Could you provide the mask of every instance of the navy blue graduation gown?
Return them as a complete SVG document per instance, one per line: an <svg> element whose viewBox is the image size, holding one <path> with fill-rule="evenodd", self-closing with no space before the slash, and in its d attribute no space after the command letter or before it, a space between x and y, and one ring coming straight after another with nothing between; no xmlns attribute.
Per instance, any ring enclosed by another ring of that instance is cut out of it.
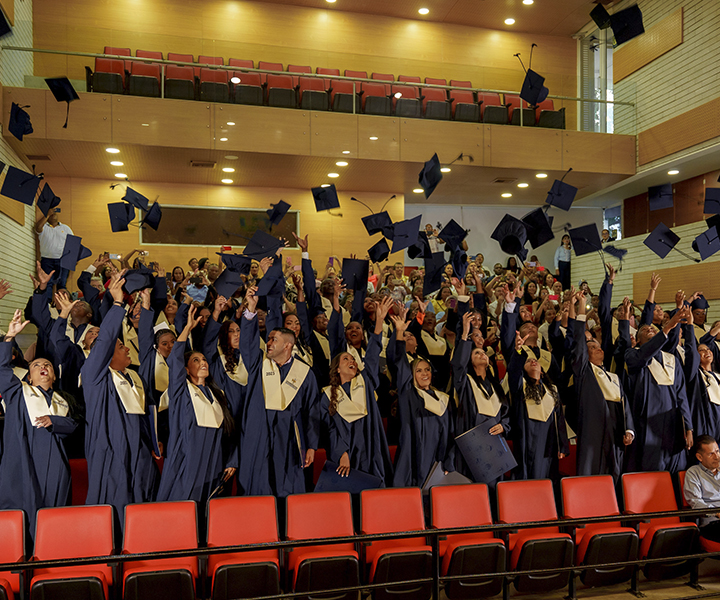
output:
<svg viewBox="0 0 720 600"><path fill-rule="evenodd" d="M434 332L428 334L434 339L441 339L445 344L445 350L442 354L434 355L430 353L422 335L423 330L421 324L414 318L408 325L408 330L416 337L417 343L417 353L421 356L426 357L433 370L432 385L436 388L447 393L450 383L450 378L451 372L450 366L451 350L450 346L445 339L438 335Z"/></svg>
<svg viewBox="0 0 720 600"><path fill-rule="evenodd" d="M697 349L698 344L692 326L683 325L683 331L685 354L684 368L687 387L688 399L694 427L694 437L705 434L712 436L715 440L720 439L720 406L710 401L707 387L711 377L715 377L720 382L720 375L714 372L705 372L700 365L700 359ZM714 344L714 338L706 345Z"/></svg>
<svg viewBox="0 0 720 600"><path fill-rule="evenodd" d="M61 373L59 380L60 389L71 394L78 399L82 391L79 381L79 377L86 358L84 351L78 344L73 342L66 334L67 319L59 317L53 324L50 331L50 342L53 346L58 363L55 367Z"/></svg>
<svg viewBox="0 0 720 600"><path fill-rule="evenodd" d="M455 435L451 400L442 416L437 415L425 408L423 399L415 389L413 375L407 360L405 341L396 341L396 352L398 408L401 426L397 451L395 459L395 473L393 483L394 487L422 486L435 462L441 461L445 471L455 471L455 445L454 440Z"/></svg>
<svg viewBox="0 0 720 600"><path fill-rule="evenodd" d="M86 455L88 466L88 487L87 504L110 504L115 507L122 523L124 519L124 508L126 504L153 501L156 487L157 467L152 456L153 445L146 403L146 414L130 414L126 412L114 385L109 367L126 312L120 306L113 306L105 317L95 344L82 369L82 382L86 403L87 428L86 437Z"/></svg>
<svg viewBox="0 0 720 600"><path fill-rule="evenodd" d="M206 502L209 495L219 483L224 469L230 467L237 467L237 452L233 453L226 463L223 459L222 439L223 435L223 427L215 428L198 425L187 383L187 372L184 365L185 342L176 342L168 358L169 374L169 406L168 410L170 425L167 456L164 465L157 496L157 501L193 500L199 503ZM201 389L209 400L213 398L208 389Z"/></svg>
<svg viewBox="0 0 720 600"><path fill-rule="evenodd" d="M305 456L307 448L318 449L320 414L317 384L314 376L310 370L290 405L285 411L266 409L262 376L263 354L260 349L257 314L251 320L243 318L240 341L241 354L249 375L246 391L246 404L241 426L239 448L240 463L238 471L238 480L241 491L247 495L275 495L281 497L305 491L305 480L303 470ZM295 358L291 358L287 364L280 366L281 381L285 379ZM300 449L296 439L296 430L300 439Z"/></svg>
<svg viewBox="0 0 720 600"><path fill-rule="evenodd" d="M209 365L211 375L220 388L225 392L228 403L229 409L234 419L238 420L242 418L245 396L245 387L230 377L224 368L218 347L218 337L222 325L211 316L207 322L203 344L202 351ZM240 359L239 349L235 359ZM237 325L241 326L242 318ZM236 373L238 368L236 365Z"/></svg>
<svg viewBox="0 0 720 600"><path fill-rule="evenodd" d="M330 446L328 455L330 460L337 463L345 452L349 454L350 467L383 479L383 485L389 485L392 480L392 463L379 409L376 402L375 391L379 384L379 359L381 348L380 335L371 334L365 359L365 369L356 375L363 378L365 386L365 400L368 414L351 423L347 421L338 413L329 416L329 391L321 396L322 414L329 431ZM342 386L347 396L351 397L351 381Z"/></svg>
<svg viewBox="0 0 720 600"><path fill-rule="evenodd" d="M9 342L0 342L0 393L6 405L4 432L4 452L0 461L0 509L23 509L29 518L31 536L34 534L37 509L45 507L64 506L68 503L70 488L70 470L62 438L74 431L77 423L69 416L50 416L52 428L38 428L31 422L27 409L21 381L14 375L11 363L13 345ZM34 388L43 394L50 407L51 389L49 394L38 388Z"/></svg>

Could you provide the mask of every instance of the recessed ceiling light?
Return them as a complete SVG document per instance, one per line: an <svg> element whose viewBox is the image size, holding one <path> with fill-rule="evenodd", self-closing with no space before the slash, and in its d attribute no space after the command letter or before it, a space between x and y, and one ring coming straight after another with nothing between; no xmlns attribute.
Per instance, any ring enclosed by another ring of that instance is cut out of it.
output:
<svg viewBox="0 0 720 600"><path fill-rule="evenodd" d="M426 15L430 12L428 8L421 8L417 11L422 15Z"/></svg>
<svg viewBox="0 0 720 600"><path fill-rule="evenodd" d="M518 186L520 188L525 188L529 187L529 184L527 183L519 183Z"/></svg>
<svg viewBox="0 0 720 600"><path fill-rule="evenodd" d="M116 148L106 148L106 152L113 154L121 153L120 152L120 150Z"/></svg>
<svg viewBox="0 0 720 600"><path fill-rule="evenodd" d="M513 194L505 192L507 193L503 193L500 195L504 198L509 198L513 196L511 195Z"/></svg>
<svg viewBox="0 0 720 600"><path fill-rule="evenodd" d="M234 126L235 124L235 122L227 122L227 125L230 126Z"/></svg>
<svg viewBox="0 0 720 600"><path fill-rule="evenodd" d="M343 167L348 166L348 162L346 161L338 161L337 163L336 161L336 166Z"/></svg>
<svg viewBox="0 0 720 600"><path fill-rule="evenodd" d="M326 2L330 3L334 3L337 1L335 0L326 0Z"/></svg>
<svg viewBox="0 0 720 600"><path fill-rule="evenodd" d="M235 168L229 167L225 167L221 170L224 172L229 173L235 172Z"/></svg>
<svg viewBox="0 0 720 600"><path fill-rule="evenodd" d="M147 123L142 123L141 125L144 127L148 127L151 126Z"/></svg>
<svg viewBox="0 0 720 600"><path fill-rule="evenodd" d="M325 188L330 187L331 184L325 183L326 184L321 184L320 188Z"/></svg>
<svg viewBox="0 0 720 600"><path fill-rule="evenodd" d="M668 171L668 175L675 175L679 174L679 170L673 169Z"/></svg>
<svg viewBox="0 0 720 600"><path fill-rule="evenodd" d="M446 173L451 172L451 168L449 167L443 167L439 170L441 170L441 172Z"/></svg>
<svg viewBox="0 0 720 600"><path fill-rule="evenodd" d="M372 141L374 141L378 140L378 137L377 136L372 136L368 138Z"/></svg>
<svg viewBox="0 0 720 600"><path fill-rule="evenodd" d="M115 176L117 178L127 178L127 175L124 173L115 173L114 177Z"/></svg>
<svg viewBox="0 0 720 600"><path fill-rule="evenodd" d="M229 184L233 183L233 180L231 179L222 179L221 182L225 184Z"/></svg>
<svg viewBox="0 0 720 600"><path fill-rule="evenodd" d="M121 161L112 161L109 163L113 166L124 166L124 163Z"/></svg>
<svg viewBox="0 0 720 600"><path fill-rule="evenodd" d="M232 83L237 85L237 84L241 83L241 79L239 77L235 76L230 79L230 80Z"/></svg>
<svg viewBox="0 0 720 600"><path fill-rule="evenodd" d="M343 152L341 153L346 155L352 153L348 150L344 150L345 151L341 151Z"/></svg>
<svg viewBox="0 0 720 600"><path fill-rule="evenodd" d="M413 188L413 193L419 194L424 192L425 191L421 188L415 188L414 190Z"/></svg>
<svg viewBox="0 0 720 600"><path fill-rule="evenodd" d="M515 23L515 19L511 18L508 18L503 22L507 25L512 25Z"/></svg>
<svg viewBox="0 0 720 600"><path fill-rule="evenodd" d="M534 0L523 0L523 4L526 5L532 5L534 2Z"/></svg>
<svg viewBox="0 0 720 600"><path fill-rule="evenodd" d="M228 141L228 138L227 137L223 137L219 139L221 140L219 141L223 142Z"/></svg>
<svg viewBox="0 0 720 600"><path fill-rule="evenodd" d="M339 177L339 174L337 173L328 173L328 177L332 178L336 178Z"/></svg>
<svg viewBox="0 0 720 600"><path fill-rule="evenodd" d="M234 155L225 155L224 158L228 160L238 160L238 156Z"/></svg>
<svg viewBox="0 0 720 600"><path fill-rule="evenodd" d="M537 173L536 176L536 178L540 178L541 179L546 178L548 177L547 173Z"/></svg>

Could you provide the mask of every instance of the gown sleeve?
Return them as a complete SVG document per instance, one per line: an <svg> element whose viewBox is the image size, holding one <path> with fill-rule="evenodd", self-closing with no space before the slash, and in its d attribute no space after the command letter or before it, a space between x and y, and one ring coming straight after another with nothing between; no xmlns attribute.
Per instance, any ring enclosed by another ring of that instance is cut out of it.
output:
<svg viewBox="0 0 720 600"><path fill-rule="evenodd" d="M113 305L103 321L97 338L90 353L87 358L82 369L83 384L91 385L99 383L109 366L112 359L125 315L125 310L119 306Z"/></svg>

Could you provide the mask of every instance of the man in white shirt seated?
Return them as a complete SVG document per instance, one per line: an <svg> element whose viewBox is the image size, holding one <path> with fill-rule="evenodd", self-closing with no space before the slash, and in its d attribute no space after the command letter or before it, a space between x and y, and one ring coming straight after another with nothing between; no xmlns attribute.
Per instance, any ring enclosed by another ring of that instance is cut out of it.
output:
<svg viewBox="0 0 720 600"><path fill-rule="evenodd" d="M49 301L52 297L54 285L58 289L65 289L69 270L62 268L60 264L67 235L73 235L72 230L66 225L60 223L59 216L60 209L56 207L49 210L47 216L42 216L36 223L35 230L38 235L42 270L46 273L54 272L45 292Z"/></svg>
<svg viewBox="0 0 720 600"><path fill-rule="evenodd" d="M686 500L693 509L707 508L712 510L706 515L700 518L700 536L713 541L720 542L720 450L715 439L708 435L699 435L696 440L696 454L699 464L691 466L687 471L685 479L683 492Z"/></svg>

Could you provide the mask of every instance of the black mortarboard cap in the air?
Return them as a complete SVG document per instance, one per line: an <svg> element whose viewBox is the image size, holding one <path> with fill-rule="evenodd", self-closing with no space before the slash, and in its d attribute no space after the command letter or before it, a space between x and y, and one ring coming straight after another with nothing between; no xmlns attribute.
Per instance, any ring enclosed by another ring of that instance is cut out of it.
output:
<svg viewBox="0 0 720 600"><path fill-rule="evenodd" d="M347 288L355 291L367 289L369 273L369 261L362 259L345 258L342 262L342 279Z"/></svg>
<svg viewBox="0 0 720 600"><path fill-rule="evenodd" d="M610 25L610 16L608 12L602 4L598 4L590 13L592 19L598 27L600 29L607 29Z"/></svg>
<svg viewBox="0 0 720 600"><path fill-rule="evenodd" d="M418 239L416 243L409 247L407 252L410 259L414 259L419 257L423 258L431 258L432 253L426 231L420 230L418 234Z"/></svg>
<svg viewBox="0 0 720 600"><path fill-rule="evenodd" d="M17 168L10 165L6 174L4 182L0 190L0 194L7 197L31 206L33 204L41 179L37 176Z"/></svg>
<svg viewBox="0 0 720 600"><path fill-rule="evenodd" d="M219 295L229 298L233 296L237 289L244 285L239 273L232 269L226 268L217 278L213 284L215 289Z"/></svg>
<svg viewBox="0 0 720 600"><path fill-rule="evenodd" d="M390 253L390 249L389 246L384 238L382 238L368 250L368 255L372 261L378 263L382 261L387 259Z"/></svg>
<svg viewBox="0 0 720 600"><path fill-rule="evenodd" d="M660 258L665 258L670 251L679 243L680 237L672 231L665 225L661 222L645 239L643 243Z"/></svg>
<svg viewBox="0 0 720 600"><path fill-rule="evenodd" d="M602 251L622 261L625 255L627 254L628 250L619 248L611 244L607 244L603 246Z"/></svg>
<svg viewBox="0 0 720 600"><path fill-rule="evenodd" d="M268 216L269 221L271 225L278 225L291 207L292 206L281 199L277 204L271 204L272 208L266 211Z"/></svg>
<svg viewBox="0 0 720 600"><path fill-rule="evenodd" d="M424 191L426 199L429 198L443 177L439 160L437 154L434 154L432 158L424 164L423 168L419 174L419 185Z"/></svg>
<svg viewBox="0 0 720 600"><path fill-rule="evenodd" d="M248 275L250 271L250 267L252 263L252 259L248 256L237 254L216 253L221 257L221 261L226 267L226 268L234 271L239 274L243 274Z"/></svg>
<svg viewBox="0 0 720 600"><path fill-rule="evenodd" d="M597 226L594 222L577 228L570 229L568 232L571 238L572 246L576 256L580 256L601 250L602 246Z"/></svg>
<svg viewBox="0 0 720 600"><path fill-rule="evenodd" d="M71 101L79 100L79 96L75 90L67 77L60 77L58 78L46 78L45 81L57 102L67 102L67 106L66 121L62 128L67 128L67 126L69 115L69 106Z"/></svg>
<svg viewBox="0 0 720 600"><path fill-rule="evenodd" d="M441 286L443 280L442 277L444 268L447 263L443 252L432 253L432 257L424 260L425 270L425 274L423 284L423 294L426 296L438 290Z"/></svg>
<svg viewBox="0 0 720 600"><path fill-rule="evenodd" d="M555 180L550 190L546 199L546 203L566 211L569 211L578 190L579 189L561 180Z"/></svg>
<svg viewBox="0 0 720 600"><path fill-rule="evenodd" d="M549 93L548 88L543 85L545 80L546 79L531 69L528 69L523 82L520 94L521 99L525 100L529 104L533 106L538 105L546 99Z"/></svg>
<svg viewBox="0 0 720 600"><path fill-rule="evenodd" d="M58 206L61 202L61 198L55 195L50 187L46 182L37 200L37 207L40 209L44 216L47 216L50 210Z"/></svg>
<svg viewBox="0 0 720 600"><path fill-rule="evenodd" d="M124 202L108 203L108 209L112 232L117 232L128 231L129 225L135 218L135 208L129 204Z"/></svg>
<svg viewBox="0 0 720 600"><path fill-rule="evenodd" d="M692 310L699 309L705 310L709 308L709 304L706 299L703 295L699 295L690 305Z"/></svg>
<svg viewBox="0 0 720 600"><path fill-rule="evenodd" d="M125 194L122 199L139 209L145 211L149 211L149 200L144 196L135 190L127 186Z"/></svg>
<svg viewBox="0 0 720 600"><path fill-rule="evenodd" d="M652 211L673 207L673 189L671 183L664 184L650 187L648 191L649 210Z"/></svg>
<svg viewBox="0 0 720 600"><path fill-rule="evenodd" d="M11 134L15 136L19 141L23 141L23 136L28 135L33 133L33 130L29 114L21 107L17 104L13 102L11 105L11 110L8 128Z"/></svg>
<svg viewBox="0 0 720 600"><path fill-rule="evenodd" d="M437 236L445 243L448 250L453 251L461 246L462 242L468 235L466 230L453 219L451 219L443 228Z"/></svg>
<svg viewBox="0 0 720 600"><path fill-rule="evenodd" d="M148 225L157 231L162 217L162 212L160 204L156 201L145 214L143 221L143 223Z"/></svg>
<svg viewBox="0 0 720 600"><path fill-rule="evenodd" d="M394 232L392 252L396 252L401 251L417 243L419 234L420 223L423 215L419 215L414 218L395 223L393 228Z"/></svg>
<svg viewBox="0 0 720 600"><path fill-rule="evenodd" d="M285 282L282 270L282 260L280 256L276 256L273 261L272 265L268 269L260 280L258 285L257 296L272 296L274 297L281 296L285 293Z"/></svg>
<svg viewBox="0 0 720 600"><path fill-rule="evenodd" d="M527 238L527 225L522 221L508 214L506 214L492 233L490 237L498 241L503 252L512 255L522 255Z"/></svg>
<svg viewBox="0 0 720 600"><path fill-rule="evenodd" d="M263 258L275 255L278 250L282 246L282 242L278 239L262 230L256 230L252 237L244 249L243 254L259 261Z"/></svg>
<svg viewBox="0 0 720 600"><path fill-rule="evenodd" d="M720 214L720 188L705 188L705 201L703 210L704 214L711 214L715 215Z"/></svg>
<svg viewBox="0 0 720 600"><path fill-rule="evenodd" d="M312 188L312 192L317 212L339 208L340 206L336 188L334 184L332 184L327 187L320 187Z"/></svg>
<svg viewBox="0 0 720 600"><path fill-rule="evenodd" d="M91 250L85 247L81 243L81 238L73 235L66 235L65 243L60 261L60 266L71 271L75 271L77 262L83 259L90 257L92 254Z"/></svg>
<svg viewBox="0 0 720 600"><path fill-rule="evenodd" d="M692 245L693 249L700 253L701 260L705 260L719 251L720 251L720 238L717 227L713 226L695 238Z"/></svg>
<svg viewBox="0 0 720 600"><path fill-rule="evenodd" d="M128 294L131 294L141 290L153 287L154 283L154 277L152 271L147 267L142 264L139 268L129 270L124 274L125 283L123 287Z"/></svg>
<svg viewBox="0 0 720 600"><path fill-rule="evenodd" d="M636 37L644 32L642 12L637 4L610 15L610 23L615 39L616 47Z"/></svg>
<svg viewBox="0 0 720 600"><path fill-rule="evenodd" d="M551 223L547 215L546 211L541 208L538 208L523 216L521 220L527 227L527 238L533 249L537 248L541 246L554 238Z"/></svg>
<svg viewBox="0 0 720 600"><path fill-rule="evenodd" d="M393 224L388 212L386 210L381 212L372 214L361 219L369 235L373 235L377 233L382 232L384 236L392 240L393 234Z"/></svg>
<svg viewBox="0 0 720 600"><path fill-rule="evenodd" d="M463 279L466 273L468 264L468 257L466 252L460 248L456 248L453 253L452 258L452 262L453 270L455 274L458 278Z"/></svg>

